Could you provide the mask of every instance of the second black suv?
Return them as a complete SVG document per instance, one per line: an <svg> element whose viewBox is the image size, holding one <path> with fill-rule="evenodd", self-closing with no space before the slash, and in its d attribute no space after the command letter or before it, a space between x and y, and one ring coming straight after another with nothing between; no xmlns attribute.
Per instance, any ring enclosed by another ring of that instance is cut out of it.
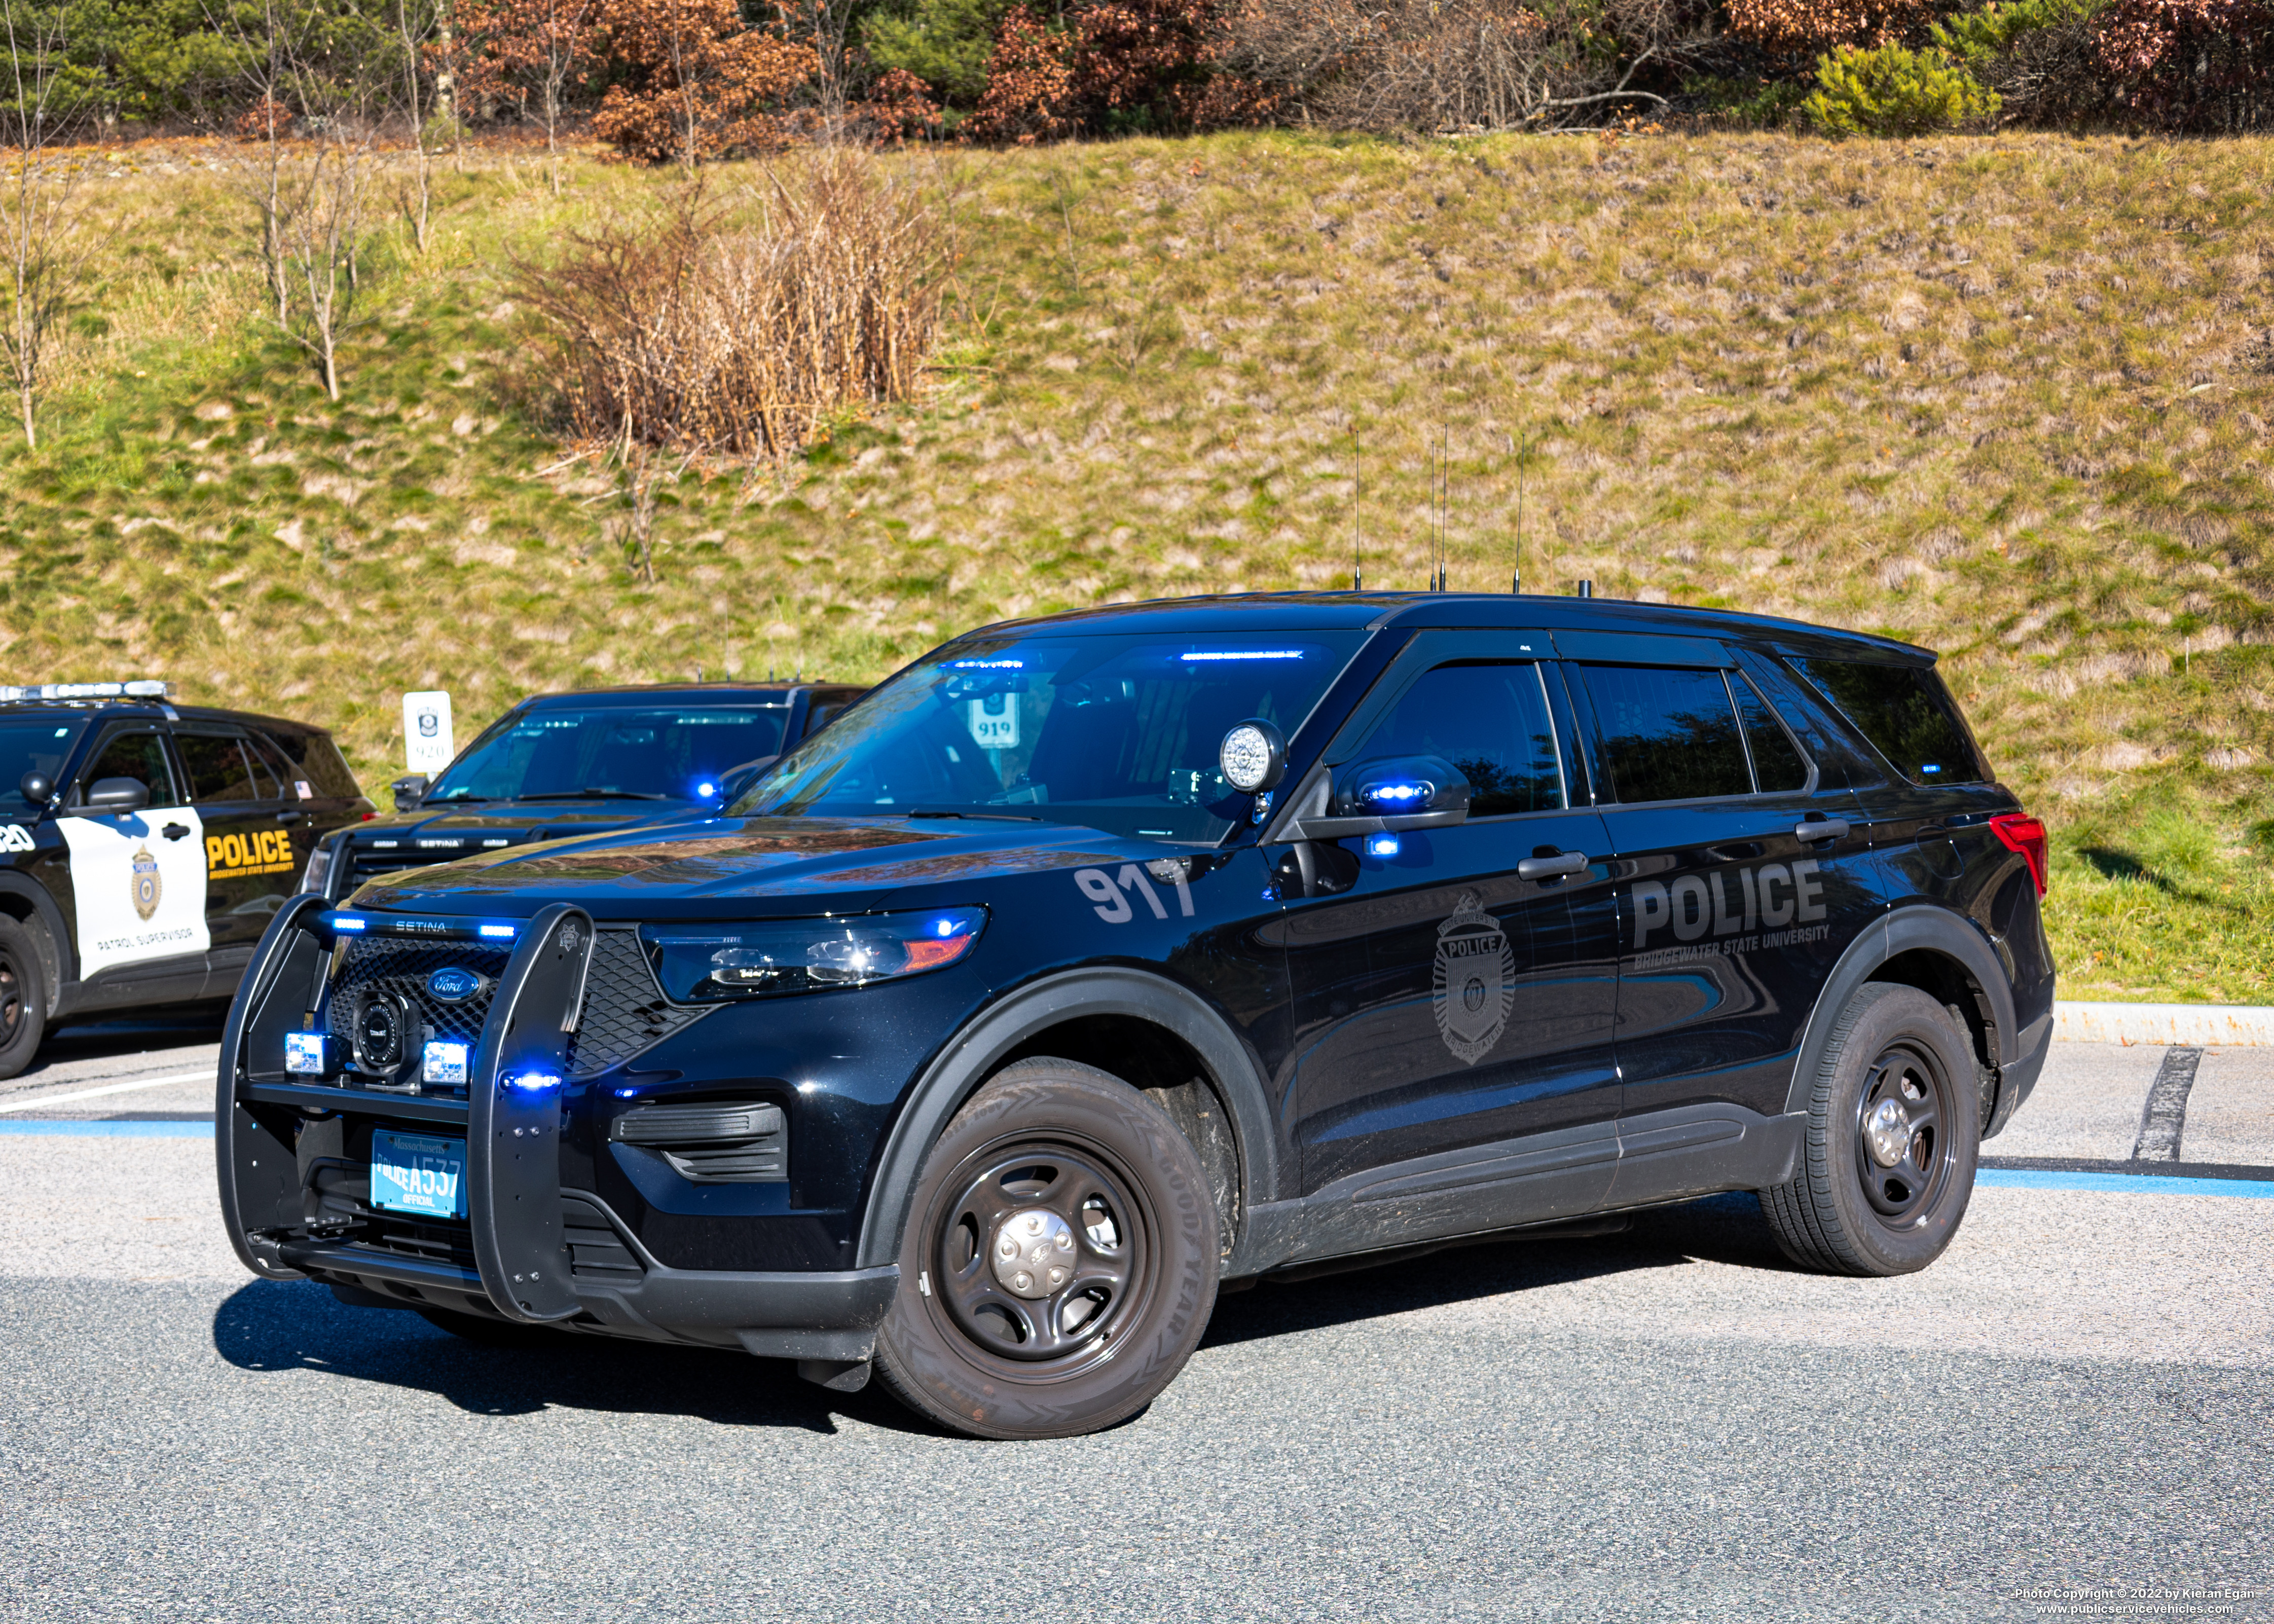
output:
<svg viewBox="0 0 2274 1624"><path fill-rule="evenodd" d="M375 876L454 861L462 856L717 810L759 770L822 727L864 690L855 685L772 683L661 685L555 694L524 699L488 726L433 781L412 776L394 783L395 814L365 822L326 844L307 872L306 889L335 898Z"/></svg>

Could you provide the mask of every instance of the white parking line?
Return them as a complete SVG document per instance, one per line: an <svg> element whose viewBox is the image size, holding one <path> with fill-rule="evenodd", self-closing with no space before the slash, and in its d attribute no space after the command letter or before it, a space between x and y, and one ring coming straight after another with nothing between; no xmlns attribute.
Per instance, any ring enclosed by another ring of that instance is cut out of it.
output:
<svg viewBox="0 0 2274 1624"><path fill-rule="evenodd" d="M0 1103L0 1113L69 1104L104 1096L189 1082L211 1080L214 1075L211 1070L122 1082L67 1094L39 1095Z"/></svg>

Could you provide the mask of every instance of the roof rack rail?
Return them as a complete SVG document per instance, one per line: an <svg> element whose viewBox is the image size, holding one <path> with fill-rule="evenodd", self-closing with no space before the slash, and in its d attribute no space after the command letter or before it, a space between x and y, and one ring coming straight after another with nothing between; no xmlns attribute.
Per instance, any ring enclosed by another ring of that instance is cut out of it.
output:
<svg viewBox="0 0 2274 1624"><path fill-rule="evenodd" d="M53 683L31 686L0 686L0 702L129 697L133 698L164 698L172 692L169 681L146 679L118 681L83 683Z"/></svg>

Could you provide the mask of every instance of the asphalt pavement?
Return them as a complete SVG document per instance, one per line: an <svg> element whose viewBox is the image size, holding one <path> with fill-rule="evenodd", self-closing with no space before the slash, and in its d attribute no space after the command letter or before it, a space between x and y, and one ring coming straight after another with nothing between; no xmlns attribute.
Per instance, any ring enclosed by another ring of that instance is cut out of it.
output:
<svg viewBox="0 0 2274 1624"><path fill-rule="evenodd" d="M2004 1135L1953 1251L1924 1274L1895 1281L1826 1280L1785 1266L1748 1196L1662 1210L1617 1237L1473 1246L1404 1266L1227 1296L1193 1365L1150 1410L1107 1435L1046 1444L982 1444L931 1434L874 1390L841 1397L749 1357L577 1340L514 1352L463 1344L406 1313L343 1307L320 1288L247 1278L219 1235L211 1188L210 1081L218 1029L196 1021L82 1032L0 1089L0 1301L12 1343L0 1367L0 1620L1994 1620L2059 1616L2274 1619L2274 1200L2250 1192L2274 1177L2274 1050L2214 1049L2197 1056L2163 1181L2134 1177L2151 1097L2172 1094L2165 1050L2061 1044L2037 1096Z"/></svg>

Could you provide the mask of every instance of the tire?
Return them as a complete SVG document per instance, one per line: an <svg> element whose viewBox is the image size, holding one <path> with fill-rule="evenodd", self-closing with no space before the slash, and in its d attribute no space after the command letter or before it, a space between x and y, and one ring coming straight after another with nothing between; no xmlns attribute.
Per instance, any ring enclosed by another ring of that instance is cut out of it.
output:
<svg viewBox="0 0 2274 1624"><path fill-rule="evenodd" d="M1886 1276L1917 1271L1938 1259L1954 1238L1971 1198L1980 1144L1979 1084L1972 1048L1941 1004L1917 989L1867 982L1841 1012L1812 1084L1802 1167L1791 1181L1760 1193L1761 1206L1785 1254L1803 1267L1842 1275Z"/></svg>
<svg viewBox="0 0 2274 1624"><path fill-rule="evenodd" d="M899 1289L879 1335L873 1368L888 1393L937 1425L978 1439L1074 1437L1109 1427L1140 1411L1164 1389L1189 1358L1213 1312L1219 1271L1217 1216L1198 1154L1160 1107L1115 1077L1073 1062L1039 1058L1011 1066L983 1086L943 1132L919 1177L900 1250Z"/></svg>
<svg viewBox="0 0 2274 1624"><path fill-rule="evenodd" d="M413 1311L430 1324L467 1342L485 1347L510 1350L526 1350L556 1344L561 1335L541 1327L486 1318L480 1315L423 1306Z"/></svg>
<svg viewBox="0 0 2274 1624"><path fill-rule="evenodd" d="M0 914L0 1079L15 1078L33 1062L44 1034L48 994L42 961L28 926Z"/></svg>

